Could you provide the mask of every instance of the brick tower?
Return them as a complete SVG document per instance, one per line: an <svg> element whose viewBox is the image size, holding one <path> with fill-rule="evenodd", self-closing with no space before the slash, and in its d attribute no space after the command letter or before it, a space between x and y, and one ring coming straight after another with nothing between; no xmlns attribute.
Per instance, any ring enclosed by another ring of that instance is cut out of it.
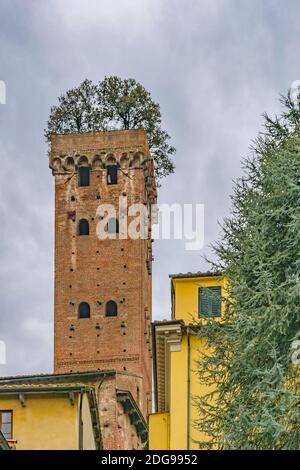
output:
<svg viewBox="0 0 300 470"><path fill-rule="evenodd" d="M125 377L138 377L138 401L144 415L151 410L151 343L150 339L151 311L151 271L152 257L150 224L146 239L122 239L118 233L119 220L111 219L106 227L109 234L116 232L115 239L99 239L96 230L99 219L96 212L100 204L112 204L115 208L118 219L120 196L127 198L128 208L132 204L140 203L147 207L156 202L156 189L152 163L149 153L145 130L126 130L81 134L52 135L49 164L55 178L55 285L54 368L56 373L108 370L114 369Z"/></svg>

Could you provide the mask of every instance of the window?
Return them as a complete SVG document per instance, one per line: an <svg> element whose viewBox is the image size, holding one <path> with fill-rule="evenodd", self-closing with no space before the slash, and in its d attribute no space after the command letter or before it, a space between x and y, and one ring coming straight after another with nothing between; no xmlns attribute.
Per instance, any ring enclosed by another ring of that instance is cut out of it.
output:
<svg viewBox="0 0 300 470"><path fill-rule="evenodd" d="M1 410L0 413L0 429L2 433L7 440L12 439L12 417L13 411Z"/></svg>
<svg viewBox="0 0 300 470"><path fill-rule="evenodd" d="M219 317L221 314L221 286L213 286L211 287L200 287L198 293L198 312L200 317Z"/></svg>
<svg viewBox="0 0 300 470"><path fill-rule="evenodd" d="M82 219L79 221L78 230L78 235L89 235L89 223L86 219Z"/></svg>
<svg viewBox="0 0 300 470"><path fill-rule="evenodd" d="M79 186L89 186L90 184L90 171L89 167L83 166L81 167L79 167Z"/></svg>
<svg viewBox="0 0 300 470"><path fill-rule="evenodd" d="M107 168L107 184L117 184L118 182L118 170L117 165L108 165Z"/></svg>
<svg viewBox="0 0 300 470"><path fill-rule="evenodd" d="M110 317L115 316L117 316L118 312L118 310L117 305L115 301L110 300L110 301L107 302L106 307L106 316Z"/></svg>
<svg viewBox="0 0 300 470"><path fill-rule="evenodd" d="M78 317L81 318L90 318L90 308L89 304L85 302L81 302L79 305L78 312Z"/></svg>
<svg viewBox="0 0 300 470"><path fill-rule="evenodd" d="M119 233L119 223L117 219L112 218L111 220L110 218L107 224L107 232L111 234L114 234Z"/></svg>

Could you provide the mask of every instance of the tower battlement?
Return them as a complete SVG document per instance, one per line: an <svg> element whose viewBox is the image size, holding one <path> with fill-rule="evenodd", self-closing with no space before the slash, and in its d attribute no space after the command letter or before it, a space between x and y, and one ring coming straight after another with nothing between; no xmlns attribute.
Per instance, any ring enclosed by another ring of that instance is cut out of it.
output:
<svg viewBox="0 0 300 470"><path fill-rule="evenodd" d="M146 131L143 129L131 129L129 130L119 130L102 132L75 134L58 134L52 135L50 139L51 147L49 154L49 166L52 171L53 175L68 173L72 174L77 170L79 166L89 166L91 170L105 170L107 166L116 163L123 172L127 173L137 169L143 169L148 193L148 197L151 203L156 203L157 193L154 172L154 165L149 151Z"/></svg>
<svg viewBox="0 0 300 470"><path fill-rule="evenodd" d="M146 132L144 129L131 129L127 130L122 130L104 131L85 133L53 134L51 137L51 151L58 154L78 149L82 150L109 149L117 149L121 150L124 148L133 150L138 148L148 155L148 144Z"/></svg>

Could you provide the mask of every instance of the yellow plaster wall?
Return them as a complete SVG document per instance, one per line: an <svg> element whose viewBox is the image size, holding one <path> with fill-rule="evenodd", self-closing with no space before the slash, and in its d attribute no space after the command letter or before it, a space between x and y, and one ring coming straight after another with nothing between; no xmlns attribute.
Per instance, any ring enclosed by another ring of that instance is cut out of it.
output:
<svg viewBox="0 0 300 470"><path fill-rule="evenodd" d="M196 372L197 366L196 362L199 357L199 349L205 346L205 341L200 339L196 336L190 335L190 364L191 368L190 379L190 402L189 443L188 440L188 431L187 415L188 403L187 398L188 394L188 344L187 337L185 334L182 339L181 348L181 352L171 352L171 370L170 393L170 449L174 450L178 449L182 450L187 449L199 449L199 441L205 440L205 435L199 432L195 425L195 421L199 418L198 410L194 402L194 398L207 392L208 388L200 383L198 376Z"/></svg>
<svg viewBox="0 0 300 470"><path fill-rule="evenodd" d="M210 276L208 277L188 278L178 279L174 279L173 283L175 294L174 319L179 320L183 320L186 325L198 319L198 289L202 287L219 286L224 287L224 278L220 276ZM226 297L226 292L222 288L222 296Z"/></svg>
<svg viewBox="0 0 300 470"><path fill-rule="evenodd" d="M204 433L200 433L195 426L195 422L199 417L198 409L195 405L194 400L197 396L201 396L209 391L208 387L203 384L196 373L197 367L197 361L199 357L199 351L207 349L205 338L200 338L196 335L190 335L190 406L189 441L188 443L187 400L188 360L188 346L187 335L183 334L181 342L181 351L171 351L169 360L170 366L169 372L170 394L169 427L169 447L164 448L169 450L202 449L198 442L207 440L207 438ZM183 320L186 325L191 323L198 318L198 291L199 287L219 286L223 287L222 292L222 296L226 297L226 282L223 277L216 276L212 277L207 277L176 279L173 281L175 298L173 318L177 320ZM164 449L161 447L154 447L160 445L155 436L159 436L167 431L162 429L165 425L159 417L157 419L152 415L149 423L150 440L153 450Z"/></svg>
<svg viewBox="0 0 300 470"><path fill-rule="evenodd" d="M0 398L0 410L13 410L13 438L18 441L16 445L17 450L76 450L78 447L78 437L77 424L78 422L77 405L71 406L69 399L66 397L44 397L40 396L32 397L28 395L25 399L25 407L22 407L17 397L13 398Z"/></svg>
<svg viewBox="0 0 300 470"><path fill-rule="evenodd" d="M90 410L88 399L86 394L83 395L82 410L83 432L83 450L96 450L94 435L93 431L91 415Z"/></svg>
<svg viewBox="0 0 300 470"><path fill-rule="evenodd" d="M169 444L170 446L169 439L169 413L155 413L149 415L149 450L170 450Z"/></svg>

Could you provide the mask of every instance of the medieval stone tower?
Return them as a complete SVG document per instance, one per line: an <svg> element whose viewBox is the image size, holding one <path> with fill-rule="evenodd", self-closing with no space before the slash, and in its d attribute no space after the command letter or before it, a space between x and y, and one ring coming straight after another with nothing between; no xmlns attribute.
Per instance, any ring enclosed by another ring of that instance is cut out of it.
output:
<svg viewBox="0 0 300 470"><path fill-rule="evenodd" d="M156 188L152 162L149 153L145 130L124 130L82 134L52 135L49 164L55 178L55 329L54 353L55 373L107 370L114 369L129 377L138 377L137 399L144 414L151 410L151 275L152 255L151 224L144 239L121 238L119 234L119 196L126 197L128 206L139 203L148 208L156 201ZM115 238L99 239L96 230L99 220L97 210L103 203L115 206L117 217L108 221L107 230L111 235L115 231Z"/></svg>

